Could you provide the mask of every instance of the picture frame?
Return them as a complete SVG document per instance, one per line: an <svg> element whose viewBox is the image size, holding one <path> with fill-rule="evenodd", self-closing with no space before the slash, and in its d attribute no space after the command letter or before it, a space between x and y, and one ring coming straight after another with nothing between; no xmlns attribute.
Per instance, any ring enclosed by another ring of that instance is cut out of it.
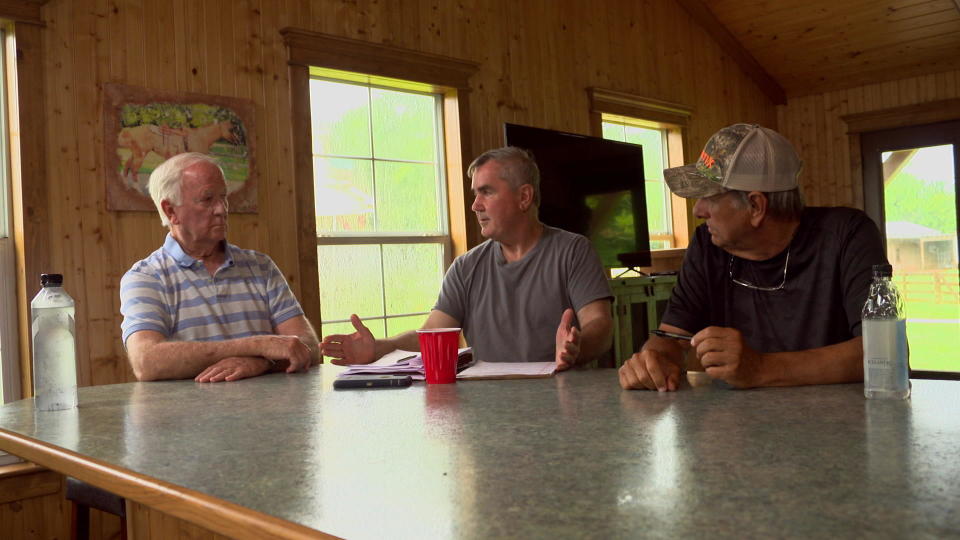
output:
<svg viewBox="0 0 960 540"><path fill-rule="evenodd" d="M107 209L115 211L157 211L148 191L149 175L163 161L177 154L189 151L210 154L223 170L228 191L230 213L257 213L258 175L255 159L256 149L253 102L245 99L190 93L164 91L107 82L104 87L103 125L104 133L104 163Z"/></svg>

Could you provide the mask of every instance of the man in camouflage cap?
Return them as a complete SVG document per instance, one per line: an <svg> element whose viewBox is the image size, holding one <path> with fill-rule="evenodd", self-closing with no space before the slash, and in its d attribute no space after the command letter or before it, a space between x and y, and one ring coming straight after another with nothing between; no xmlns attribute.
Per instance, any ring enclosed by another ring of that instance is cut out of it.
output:
<svg viewBox="0 0 960 540"><path fill-rule="evenodd" d="M705 221L696 231L685 256L679 278L660 324L661 330L690 337L686 339L653 336L619 369L622 388L668 391L679 389L685 351L690 349L708 375L739 388L849 382L863 380L860 312L868 292L872 265L887 263L878 229L862 211L848 208L805 208L798 182L802 164L792 144L777 132L757 125L738 124L722 129L711 137L695 164L664 170L665 180L674 195L697 199L693 215Z"/></svg>

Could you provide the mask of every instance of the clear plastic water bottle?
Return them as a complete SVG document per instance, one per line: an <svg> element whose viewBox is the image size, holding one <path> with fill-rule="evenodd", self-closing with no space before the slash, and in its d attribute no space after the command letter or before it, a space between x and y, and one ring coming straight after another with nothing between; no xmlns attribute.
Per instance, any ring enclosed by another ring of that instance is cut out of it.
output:
<svg viewBox="0 0 960 540"><path fill-rule="evenodd" d="M911 391L909 379L909 356L905 322L901 296L891 281L892 271L891 264L873 265L873 279L862 312L863 355L864 367L864 395L868 398L907 399Z"/></svg>
<svg viewBox="0 0 960 540"><path fill-rule="evenodd" d="M48 411L70 409L77 406L76 350L75 333L75 303L62 287L63 277L59 274L42 274L40 279L42 288L31 303L33 358L33 369L35 404L37 410Z"/></svg>

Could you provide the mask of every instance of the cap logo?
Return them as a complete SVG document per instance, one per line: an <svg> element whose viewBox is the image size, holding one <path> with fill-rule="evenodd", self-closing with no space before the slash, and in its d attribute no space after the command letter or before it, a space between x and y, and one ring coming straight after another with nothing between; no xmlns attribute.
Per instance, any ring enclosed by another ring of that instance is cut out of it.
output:
<svg viewBox="0 0 960 540"><path fill-rule="evenodd" d="M710 180L718 183L722 182L722 178L716 169L717 168L716 159L708 154L705 148L701 153L696 166L699 173Z"/></svg>
<svg viewBox="0 0 960 540"><path fill-rule="evenodd" d="M715 159L708 154L707 154L705 150L700 153L700 160L703 165L708 168L713 168L715 163Z"/></svg>

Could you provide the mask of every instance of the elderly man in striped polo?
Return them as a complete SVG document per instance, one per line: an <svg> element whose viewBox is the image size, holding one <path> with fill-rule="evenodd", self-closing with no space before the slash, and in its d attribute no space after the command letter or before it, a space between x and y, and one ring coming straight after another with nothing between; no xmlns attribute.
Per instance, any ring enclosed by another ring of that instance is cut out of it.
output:
<svg viewBox="0 0 960 540"><path fill-rule="evenodd" d="M170 230L162 247L134 265L121 279L122 337L136 378L142 381L193 378L200 382L234 381L274 371L299 372L319 363L318 338L280 271L267 255L227 244L227 191L223 171L208 155L186 152L170 158L150 174L149 189L164 224Z"/></svg>

